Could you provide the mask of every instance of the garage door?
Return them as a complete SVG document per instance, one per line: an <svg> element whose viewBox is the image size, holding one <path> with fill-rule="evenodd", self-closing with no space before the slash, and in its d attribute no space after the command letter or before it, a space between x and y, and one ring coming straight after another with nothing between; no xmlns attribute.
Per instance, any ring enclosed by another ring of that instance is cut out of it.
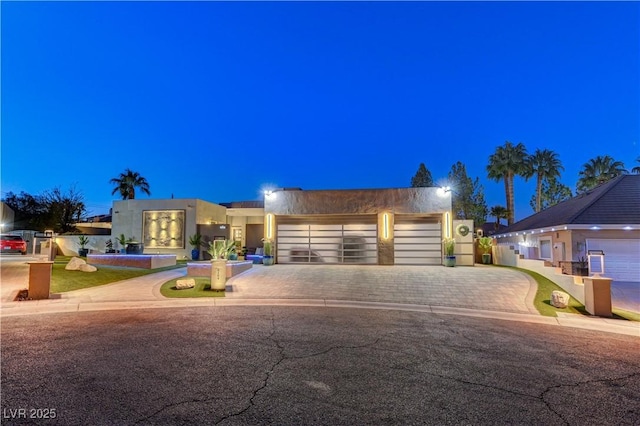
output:
<svg viewBox="0 0 640 426"><path fill-rule="evenodd" d="M370 224L278 224L276 244L278 263L324 263L377 264L377 231L375 222Z"/></svg>
<svg viewBox="0 0 640 426"><path fill-rule="evenodd" d="M441 225L438 223L419 222L415 223L406 223L396 222L394 225L394 250L395 264L402 265L438 265L442 264L442 248Z"/></svg>
<svg viewBox="0 0 640 426"><path fill-rule="evenodd" d="M604 276L617 281L625 281L640 282L640 263L638 259L640 259L640 240L636 239L586 239L587 250L601 250L604 252L605 270Z"/></svg>

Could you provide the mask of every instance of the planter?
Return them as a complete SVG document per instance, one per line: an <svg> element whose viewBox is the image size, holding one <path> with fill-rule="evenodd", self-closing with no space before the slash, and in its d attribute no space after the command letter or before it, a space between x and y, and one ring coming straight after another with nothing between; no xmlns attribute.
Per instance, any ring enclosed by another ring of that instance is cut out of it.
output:
<svg viewBox="0 0 640 426"><path fill-rule="evenodd" d="M129 254L143 254L144 248L144 244L135 242L131 242L127 244L126 249L126 253Z"/></svg>
<svg viewBox="0 0 640 426"><path fill-rule="evenodd" d="M121 248L120 250L119 248L119 253L122 254L126 254L126 250L125 248Z"/></svg>
<svg viewBox="0 0 640 426"><path fill-rule="evenodd" d="M211 290L216 291L225 291L226 287L226 263L227 263L225 259L218 259L212 261L211 276Z"/></svg>
<svg viewBox="0 0 640 426"><path fill-rule="evenodd" d="M265 255L263 258L263 264L267 266L270 266L274 264L274 260L273 256L269 256Z"/></svg>
<svg viewBox="0 0 640 426"><path fill-rule="evenodd" d="M445 256L444 261L444 265L447 267L454 267L456 262L456 257L454 256Z"/></svg>
<svg viewBox="0 0 640 426"><path fill-rule="evenodd" d="M491 254L489 253L485 253L483 254L482 255L482 263L485 264L491 264Z"/></svg>
<svg viewBox="0 0 640 426"><path fill-rule="evenodd" d="M192 260L199 260L200 256L200 250L196 249L193 249L191 252L191 256Z"/></svg>
<svg viewBox="0 0 640 426"><path fill-rule="evenodd" d="M228 260L238 260L238 256L237 253L232 253L228 255Z"/></svg>
<svg viewBox="0 0 640 426"><path fill-rule="evenodd" d="M87 257L88 253L89 250L84 248L80 248L82 249L79 249L78 253L80 257Z"/></svg>

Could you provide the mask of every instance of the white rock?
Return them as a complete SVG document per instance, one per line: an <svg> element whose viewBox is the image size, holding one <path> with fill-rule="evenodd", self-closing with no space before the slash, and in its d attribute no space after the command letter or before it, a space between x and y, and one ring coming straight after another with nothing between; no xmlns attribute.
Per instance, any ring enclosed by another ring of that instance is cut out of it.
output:
<svg viewBox="0 0 640 426"><path fill-rule="evenodd" d="M83 264L79 266L79 270L83 272L93 272L97 271L97 268L95 266L87 264Z"/></svg>
<svg viewBox="0 0 640 426"><path fill-rule="evenodd" d="M570 295L564 292L555 290L557 291L552 291L551 298L551 303L554 307L559 308L565 308L568 306L570 299Z"/></svg>
<svg viewBox="0 0 640 426"><path fill-rule="evenodd" d="M66 270L79 270L81 265L87 264L86 263L86 261L77 257L73 257L68 263L65 267Z"/></svg>
<svg viewBox="0 0 640 426"><path fill-rule="evenodd" d="M176 283L176 289L186 289L195 287L195 279L178 279Z"/></svg>

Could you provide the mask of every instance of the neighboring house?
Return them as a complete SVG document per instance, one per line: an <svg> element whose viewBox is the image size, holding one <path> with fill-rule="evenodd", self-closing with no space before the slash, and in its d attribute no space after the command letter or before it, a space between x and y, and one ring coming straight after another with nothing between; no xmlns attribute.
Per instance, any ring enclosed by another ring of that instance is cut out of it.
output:
<svg viewBox="0 0 640 426"><path fill-rule="evenodd" d="M511 225L495 235L498 245L514 246L524 258L545 260L555 266L564 261L577 261L587 256L589 250L603 250L605 255L605 275L619 281L640 282L640 175L622 175L587 192L560 203Z"/></svg>

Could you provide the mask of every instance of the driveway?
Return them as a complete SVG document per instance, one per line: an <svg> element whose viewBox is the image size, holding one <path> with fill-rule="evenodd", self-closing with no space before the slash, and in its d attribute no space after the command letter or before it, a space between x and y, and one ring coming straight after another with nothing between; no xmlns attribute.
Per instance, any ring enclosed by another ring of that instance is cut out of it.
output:
<svg viewBox="0 0 640 426"><path fill-rule="evenodd" d="M277 265L270 267L256 265L251 270L229 280L230 290L226 297L235 298L260 299L278 298L283 299L315 299L344 300L440 306L518 313L537 313L532 303L537 284L525 274L511 269L481 266L448 268L440 266L367 266L345 265Z"/></svg>

